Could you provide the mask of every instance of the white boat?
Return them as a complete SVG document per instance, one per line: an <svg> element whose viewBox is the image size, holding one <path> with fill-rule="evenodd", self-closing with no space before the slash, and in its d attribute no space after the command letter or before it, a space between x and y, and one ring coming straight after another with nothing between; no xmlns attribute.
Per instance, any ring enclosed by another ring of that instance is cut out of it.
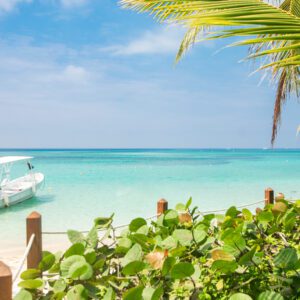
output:
<svg viewBox="0 0 300 300"><path fill-rule="evenodd" d="M7 156L5 157L0 157L0 208L7 207L24 201L33 197L41 186L44 181L44 175L41 173L35 173L33 170L33 166L31 163L31 159L34 157L22 156ZM15 163L21 161L26 162L28 170L27 174L21 177L13 179L10 178L12 165Z"/></svg>

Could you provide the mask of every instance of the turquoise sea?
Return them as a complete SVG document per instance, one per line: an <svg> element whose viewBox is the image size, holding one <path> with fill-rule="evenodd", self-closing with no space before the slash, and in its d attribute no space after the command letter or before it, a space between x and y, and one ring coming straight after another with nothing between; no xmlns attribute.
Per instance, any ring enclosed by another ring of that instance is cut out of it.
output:
<svg viewBox="0 0 300 300"><path fill-rule="evenodd" d="M265 188L270 186L277 192L282 192L289 198L300 198L300 150L255 150L221 149L223 150L205 149L182 150L170 149L166 150L142 149L134 150L108 149L106 150L0 150L0 156L11 155L27 155L36 157L33 161L36 170L44 173L46 178L45 185L35 198L0 211L0 247L8 247L19 244L24 245L25 218L33 210L39 211L43 217L43 230L48 231L59 231L69 229L89 229L93 219L99 216L108 216L115 212L115 225L126 223L132 218L138 216L148 217L155 214L157 200L162 197L168 200L171 206L179 202L184 202L192 195L194 204L204 211L225 208L231 205L240 205L263 200ZM14 176L23 175L26 166L20 163L13 170Z"/></svg>

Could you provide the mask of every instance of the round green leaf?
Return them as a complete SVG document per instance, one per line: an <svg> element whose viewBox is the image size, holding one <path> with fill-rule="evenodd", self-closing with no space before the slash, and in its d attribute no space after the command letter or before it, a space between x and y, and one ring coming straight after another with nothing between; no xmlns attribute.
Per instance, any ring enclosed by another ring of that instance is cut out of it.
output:
<svg viewBox="0 0 300 300"><path fill-rule="evenodd" d="M85 248L83 244L81 243L77 243L73 244L68 250L67 249L64 255L65 258L69 257L73 255L83 255L84 253Z"/></svg>
<svg viewBox="0 0 300 300"><path fill-rule="evenodd" d="M84 286L79 284L80 285L76 285L69 290L67 294L67 300L83 300L88 299L86 290L85 290Z"/></svg>
<svg viewBox="0 0 300 300"><path fill-rule="evenodd" d="M132 220L129 226L129 230L132 232L136 232L139 228L145 225L147 225L147 223L145 219L141 218L137 218L133 220Z"/></svg>
<svg viewBox="0 0 300 300"><path fill-rule="evenodd" d="M281 250L275 258L274 260L274 264L278 267L285 269L291 269L295 267L298 261L298 258L296 250L293 248L285 248Z"/></svg>
<svg viewBox="0 0 300 300"><path fill-rule="evenodd" d="M196 242L196 243L200 243L204 241L207 236L207 234L204 230L200 228L196 228L193 232L194 238Z"/></svg>
<svg viewBox="0 0 300 300"><path fill-rule="evenodd" d="M31 279L35 279L41 276L41 271L36 269L29 269L23 272L22 273L20 277L22 278L20 279L26 280Z"/></svg>
<svg viewBox="0 0 300 300"><path fill-rule="evenodd" d="M142 300L142 295L144 287L145 286L136 286L138 287L134 287L126 291L123 295L123 300Z"/></svg>
<svg viewBox="0 0 300 300"><path fill-rule="evenodd" d="M253 300L249 295L242 293L236 293L232 295L229 299L230 300Z"/></svg>
<svg viewBox="0 0 300 300"><path fill-rule="evenodd" d="M32 300L33 298L30 292L27 291L22 289L23 290L20 290L16 296L15 295L14 300Z"/></svg>
<svg viewBox="0 0 300 300"><path fill-rule="evenodd" d="M18 285L19 287L27 289L37 289L43 286L43 280L39 279L29 279L27 280L21 281Z"/></svg>
<svg viewBox="0 0 300 300"><path fill-rule="evenodd" d="M173 231L172 237L176 240L183 246L190 246L193 239L193 236L191 231L186 229L177 229Z"/></svg>
<svg viewBox="0 0 300 300"><path fill-rule="evenodd" d="M138 244L134 244L129 250L125 256L122 260L121 262L123 266L127 265L130 262L138 260L141 260L143 254L141 246Z"/></svg>
<svg viewBox="0 0 300 300"><path fill-rule="evenodd" d="M257 299L258 300L284 300L283 296L280 294L273 291L266 291L260 294L259 295Z"/></svg>
<svg viewBox="0 0 300 300"><path fill-rule="evenodd" d="M47 251L44 251L42 255L42 259L40 263L39 264L39 269L42 271L46 271L50 269L54 264L56 259L54 254L51 253Z"/></svg>
<svg viewBox="0 0 300 300"><path fill-rule="evenodd" d="M63 292L66 288L67 287L66 283L63 279L59 279L56 281L55 282L53 286L53 291L54 293L58 293Z"/></svg>
<svg viewBox="0 0 300 300"><path fill-rule="evenodd" d="M69 275L69 271L72 265L76 263L84 263L86 262L84 257L79 255L73 255L65 259L61 262L60 268L62 276L67 276Z"/></svg>
<svg viewBox="0 0 300 300"><path fill-rule="evenodd" d="M175 279L180 279L184 278L189 277L195 272L195 270L192 264L187 262L181 262L177 264L175 264L171 270L171 277Z"/></svg>
<svg viewBox="0 0 300 300"><path fill-rule="evenodd" d="M165 213L164 217L163 222L164 225L170 227L168 226L177 225L179 221L178 215L178 212L175 210L169 210Z"/></svg>
<svg viewBox="0 0 300 300"><path fill-rule="evenodd" d="M88 263L84 262L76 262L70 266L69 272L68 274L70 278L74 279L87 280L91 278L93 274L93 270L91 266Z"/></svg>
<svg viewBox="0 0 300 300"><path fill-rule="evenodd" d="M123 268L122 273L125 275L134 275L138 273L144 269L146 265L146 264L141 261L134 261L129 263Z"/></svg>
<svg viewBox="0 0 300 300"><path fill-rule="evenodd" d="M227 274L232 273L237 269L238 265L235 261L217 260L213 262L212 267L213 270L223 272L221 273Z"/></svg>

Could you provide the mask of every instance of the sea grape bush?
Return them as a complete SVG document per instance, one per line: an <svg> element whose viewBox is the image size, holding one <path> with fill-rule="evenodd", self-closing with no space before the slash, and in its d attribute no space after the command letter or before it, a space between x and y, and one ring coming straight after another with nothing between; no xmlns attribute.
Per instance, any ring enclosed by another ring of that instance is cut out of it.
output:
<svg viewBox="0 0 300 300"><path fill-rule="evenodd" d="M175 209L168 210L149 225L144 218L137 218L131 221L130 226L115 238L112 225L113 217L96 219L93 228L86 236L76 231L67 232L72 245L65 253L53 254L45 251L38 269L31 269L22 273L19 285L22 288L14 300L47 299L66 299L70 300L93 299L102 299L106 300L121 299L127 300L192 299L267 300L300 299L300 201L291 203L283 199L260 210L254 215L246 208L240 211L234 207L230 207L224 215L202 215L197 208L190 209L191 199L185 204L178 204ZM99 230L104 230L104 236L99 237Z"/></svg>

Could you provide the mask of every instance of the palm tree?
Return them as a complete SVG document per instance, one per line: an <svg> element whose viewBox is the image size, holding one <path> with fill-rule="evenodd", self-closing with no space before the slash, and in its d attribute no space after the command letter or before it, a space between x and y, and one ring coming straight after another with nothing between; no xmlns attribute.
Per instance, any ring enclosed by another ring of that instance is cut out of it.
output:
<svg viewBox="0 0 300 300"><path fill-rule="evenodd" d="M258 60L260 65L258 70L267 71L273 83L277 85L277 89L274 107L271 143L274 144L280 122L282 106L292 93L299 97L300 51L300 0L287 0L268 3L260 0L120 0L123 7L152 14L158 21L179 24L187 28L185 36L179 48L176 59L177 62L189 48L197 42L223 38L238 37L242 38L239 42L235 42L232 46L248 45L250 50L249 59Z"/></svg>

